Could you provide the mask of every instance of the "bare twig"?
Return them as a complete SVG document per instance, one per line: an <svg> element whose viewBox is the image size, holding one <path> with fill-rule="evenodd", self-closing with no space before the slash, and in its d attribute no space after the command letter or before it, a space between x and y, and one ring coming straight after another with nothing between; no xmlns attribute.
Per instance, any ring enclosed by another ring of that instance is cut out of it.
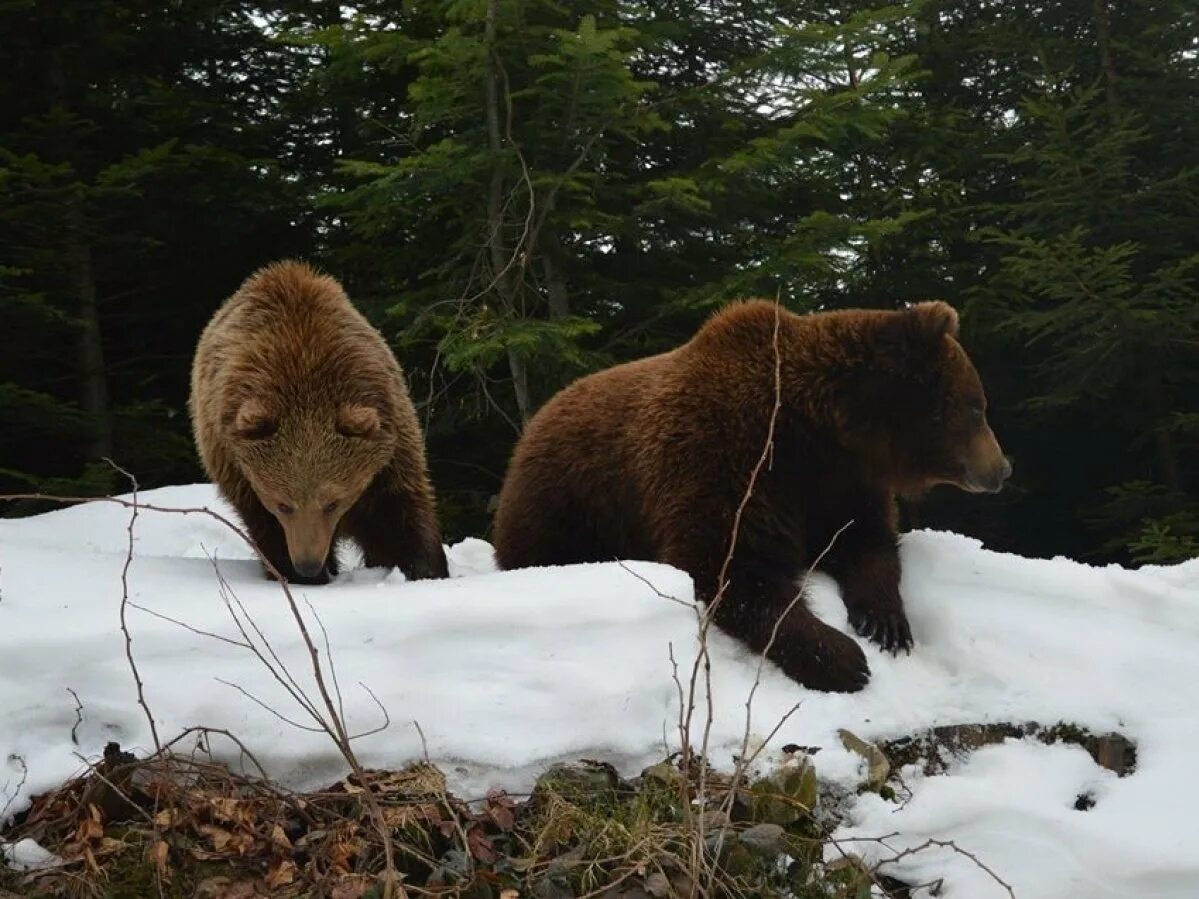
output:
<svg viewBox="0 0 1199 899"><path fill-rule="evenodd" d="M225 737L237 746L242 755L252 763L264 783L269 783L270 781L265 769L256 757L238 737L228 730L203 726L193 726L185 729L173 739L163 746L164 753L190 735L196 734L203 738L216 734ZM207 749L209 753L211 758L211 750Z"/></svg>
<svg viewBox="0 0 1199 899"><path fill-rule="evenodd" d="M659 598L667 600L683 606L690 609L694 609L694 604L665 593L658 588L647 578L629 567L623 560L616 559L618 566L646 586Z"/></svg>
<svg viewBox="0 0 1199 899"><path fill-rule="evenodd" d="M331 648L327 630L311 601L305 596L305 603L321 631L327 659L337 701L337 712L343 721L347 720L344 711L343 695L340 687L335 664L333 660Z"/></svg>
<svg viewBox="0 0 1199 899"><path fill-rule="evenodd" d="M925 851L931 848L939 848L948 849L959 855L966 857L981 870L987 874L1000 886L1006 891L1011 899L1016 899L1016 895L1012 887L1005 881L991 868L979 859L977 855L960 847L952 840L945 840L930 838L924 842L895 853L892 857L878 861L874 866L874 871L878 871L883 865L893 865L904 859Z"/></svg>
<svg viewBox="0 0 1199 899"><path fill-rule="evenodd" d="M82 712L83 707L78 695L74 689L67 687L66 691L72 695L76 705L75 709L76 719L71 729L71 740L74 746L79 746L77 733L78 727L82 724L83 720Z"/></svg>
<svg viewBox="0 0 1199 899"><path fill-rule="evenodd" d="M356 740L379 733L387 729L390 725L390 717L386 708L382 702L370 687L363 682L359 681L358 684L371 698L379 709L383 716L383 723L371 729L351 735L350 740Z"/></svg>
<svg viewBox="0 0 1199 899"><path fill-rule="evenodd" d="M252 649L251 644L197 628L183 621L132 601L128 603L131 608L181 628L194 634L229 644L244 649Z"/></svg>
<svg viewBox="0 0 1199 899"><path fill-rule="evenodd" d="M431 764L429 754L427 741L423 730L419 722L414 719L412 723L420 738L422 747L422 754L425 761Z"/></svg>
<svg viewBox="0 0 1199 899"><path fill-rule="evenodd" d="M135 682L138 701L144 712L148 721L154 746L156 751L161 748L155 720L145 698L144 685L134 658L132 647L133 639L127 623L127 613L129 602L128 572L132 564L134 551L134 529L138 515L138 483L136 478L129 472L107 457L105 461L129 480L132 486L132 501L129 505L131 513L127 528L128 542L126 555L121 574L122 595L119 611L120 627L124 637L126 657Z"/></svg>
<svg viewBox="0 0 1199 899"><path fill-rule="evenodd" d="M238 684L216 677L216 681L235 690L283 722L299 730L315 733L328 733L328 727L306 725L289 718Z"/></svg>
<svg viewBox="0 0 1199 899"><path fill-rule="evenodd" d="M15 763L19 765L21 770L21 776L11 796L8 797L4 805L0 810L0 823L5 820L10 809L20 795L28 779L28 767L23 756L15 753L9 755L7 761L10 763ZM6 782L5 788L6 790L8 785Z"/></svg>

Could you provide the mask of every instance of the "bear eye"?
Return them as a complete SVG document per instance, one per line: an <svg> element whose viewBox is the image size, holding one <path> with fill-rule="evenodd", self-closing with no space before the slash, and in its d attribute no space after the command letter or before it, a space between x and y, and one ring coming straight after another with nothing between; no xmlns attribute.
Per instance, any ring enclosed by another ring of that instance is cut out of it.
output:
<svg viewBox="0 0 1199 899"><path fill-rule="evenodd" d="M277 507L280 514L287 516L294 513L294 507L285 503L279 503Z"/></svg>
<svg viewBox="0 0 1199 899"><path fill-rule="evenodd" d="M325 505L323 510L325 514L330 514L336 509L338 505L338 501L331 501Z"/></svg>

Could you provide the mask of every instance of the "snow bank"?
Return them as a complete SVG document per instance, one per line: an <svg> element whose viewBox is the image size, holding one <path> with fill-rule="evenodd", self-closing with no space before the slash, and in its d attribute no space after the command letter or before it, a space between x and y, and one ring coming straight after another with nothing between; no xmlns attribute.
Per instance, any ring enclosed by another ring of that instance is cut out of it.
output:
<svg viewBox="0 0 1199 899"><path fill-rule="evenodd" d="M1081 749L1017 741L982 749L943 777L906 776L915 796L902 808L870 796L856 800L841 837L890 834L896 850L931 837L955 840L1006 879L1020 897L1199 897L1199 783L1190 766L1199 737L1199 560L1168 568L1093 568L1065 560L1031 560L988 552L976 541L946 533L916 532L904 538L904 591L917 645L912 655L895 659L864 643L874 674L869 688L853 697L806 692L768 665L754 705L754 733L765 734L795 702L803 703L775 740L824 747L815 759L822 777L854 784L860 760L840 747L838 727L872 740L898 736L939 724L988 721L1071 721L1096 731L1118 730L1139 744L1138 770L1122 780L1096 766ZM450 548L450 581L406 583L398 572L350 570L328 587L298 589L326 628L351 730L367 731L381 724L381 712L360 683L373 690L391 717L390 727L357 742L360 757L369 766L399 766L423 753L418 721L429 751L465 796L495 785L521 790L552 760L605 757L630 772L659 757L675 742L678 710L668 651L688 670L696 644L690 580L675 569L646 563L603 564L496 573L487 543L470 539ZM143 752L153 743L129 673L117 617L129 513L116 505L98 504L0 524L0 806L12 812L77 771L110 740ZM235 684L297 722L303 714L245 649L131 608L133 650L163 739L196 725L229 729L245 742L274 777L299 789L333 780L344 767L325 736L296 729L222 681ZM265 581L239 539L210 518L141 512L136 527L129 596L141 606L228 640L241 639L222 601L210 555L293 674L315 696L305 652L278 587ZM720 634L714 642L714 762L727 765L740 740L757 659ZM966 858L939 849L909 860L902 873L946 878L946 896L982 899L1007 894ZM148 491L140 499L159 505L224 507L208 485ZM845 613L831 580L813 578L814 605L823 619L845 629ZM1089 812L1074 811L1074 798L1088 790L1098 801ZM71 689L84 706L79 726Z"/></svg>

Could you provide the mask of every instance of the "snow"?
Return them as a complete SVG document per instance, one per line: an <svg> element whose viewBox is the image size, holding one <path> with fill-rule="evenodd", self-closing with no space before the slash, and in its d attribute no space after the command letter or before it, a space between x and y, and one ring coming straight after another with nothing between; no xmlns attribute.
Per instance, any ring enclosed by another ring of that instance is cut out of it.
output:
<svg viewBox="0 0 1199 899"><path fill-rule="evenodd" d="M1097 766L1081 748L1018 739L980 749L935 778L904 771L912 795L904 805L867 794L853 799L837 838L868 857L890 854L876 843L854 839L886 835L893 852L934 838L953 841L1007 881L1020 899L1199 896L1199 779L1192 770L1199 724L1199 559L1173 567L1090 567L1066 559L1034 560L990 552L968 537L921 530L903 538L904 592L917 646L911 655L893 659L863 641L874 674L866 691L850 696L806 692L768 664L754 701L752 735L763 737L797 701L802 704L771 743L823 747L814 759L821 778L852 789L862 775L862 760L840 746L838 727L876 741L943 724L1064 720L1100 733L1116 730L1137 743L1138 769L1123 779ZM452 580L406 583L400 573L350 569L329 586L295 591L326 665L323 625L351 731L370 731L383 723L371 690L390 716L389 726L354 743L364 765L396 767L428 753L466 798L497 785L520 792L553 761L603 757L632 774L676 746L678 709L669 653L688 671L696 643L690 578L669 567L636 561L495 573L488 544L469 539L449 548ZM130 512L114 504L101 503L0 523L0 811L0 819L75 774L111 740L139 753L154 743L130 674L118 618ZM130 607L132 648L162 740L201 725L234 732L277 780L302 789L341 777L345 767L328 737L287 725L274 712L301 723L304 713L244 647L217 639L242 640L222 599L216 567L308 695L316 696L306 651L277 584L266 582L240 539L211 518L142 510L134 527L135 553L128 574L130 600L195 630ZM740 745L758 659L719 633L712 642L714 698L711 759L726 768ZM904 860L891 873L909 879L945 878L944 896L977 899L1008 894L967 856L935 847ZM143 492L144 503L228 511L207 484ZM846 630L846 614L831 580L812 577L813 606L825 621ZM213 736L214 751L236 766L242 761L236 746ZM1074 810L1075 797L1087 791L1097 802L1089 811Z"/></svg>
<svg viewBox="0 0 1199 899"><path fill-rule="evenodd" d="M0 854L8 866L18 871L27 871L54 866L61 864L61 860L53 854L47 851L31 839L23 839L11 844L0 844Z"/></svg>

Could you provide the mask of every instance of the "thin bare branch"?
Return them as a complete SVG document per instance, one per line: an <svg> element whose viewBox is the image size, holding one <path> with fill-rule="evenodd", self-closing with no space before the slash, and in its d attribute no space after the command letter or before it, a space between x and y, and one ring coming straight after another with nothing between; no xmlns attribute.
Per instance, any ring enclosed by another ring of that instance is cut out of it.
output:
<svg viewBox="0 0 1199 899"><path fill-rule="evenodd" d="M66 691L71 694L75 702L75 709L76 719L71 729L71 740L74 746L79 746L77 731L79 727L83 722L83 705L78 695L74 689L67 687Z"/></svg>
<svg viewBox="0 0 1199 899"><path fill-rule="evenodd" d="M138 515L138 483L136 478L129 472L110 459L105 457L105 461L129 480L132 486L131 513L127 528L127 551L121 574L122 595L119 610L120 627L124 638L126 658L135 682L138 701L146 716L156 751L161 748L155 720L145 698L144 685L134 658L132 646L133 640L127 621L127 613L129 602L129 592L128 573L133 561L134 549L134 530Z"/></svg>
<svg viewBox="0 0 1199 899"><path fill-rule="evenodd" d="M217 677L214 680L237 691L283 722L299 730L316 733L327 733L328 729L324 727L306 725L289 718L236 683Z"/></svg>

